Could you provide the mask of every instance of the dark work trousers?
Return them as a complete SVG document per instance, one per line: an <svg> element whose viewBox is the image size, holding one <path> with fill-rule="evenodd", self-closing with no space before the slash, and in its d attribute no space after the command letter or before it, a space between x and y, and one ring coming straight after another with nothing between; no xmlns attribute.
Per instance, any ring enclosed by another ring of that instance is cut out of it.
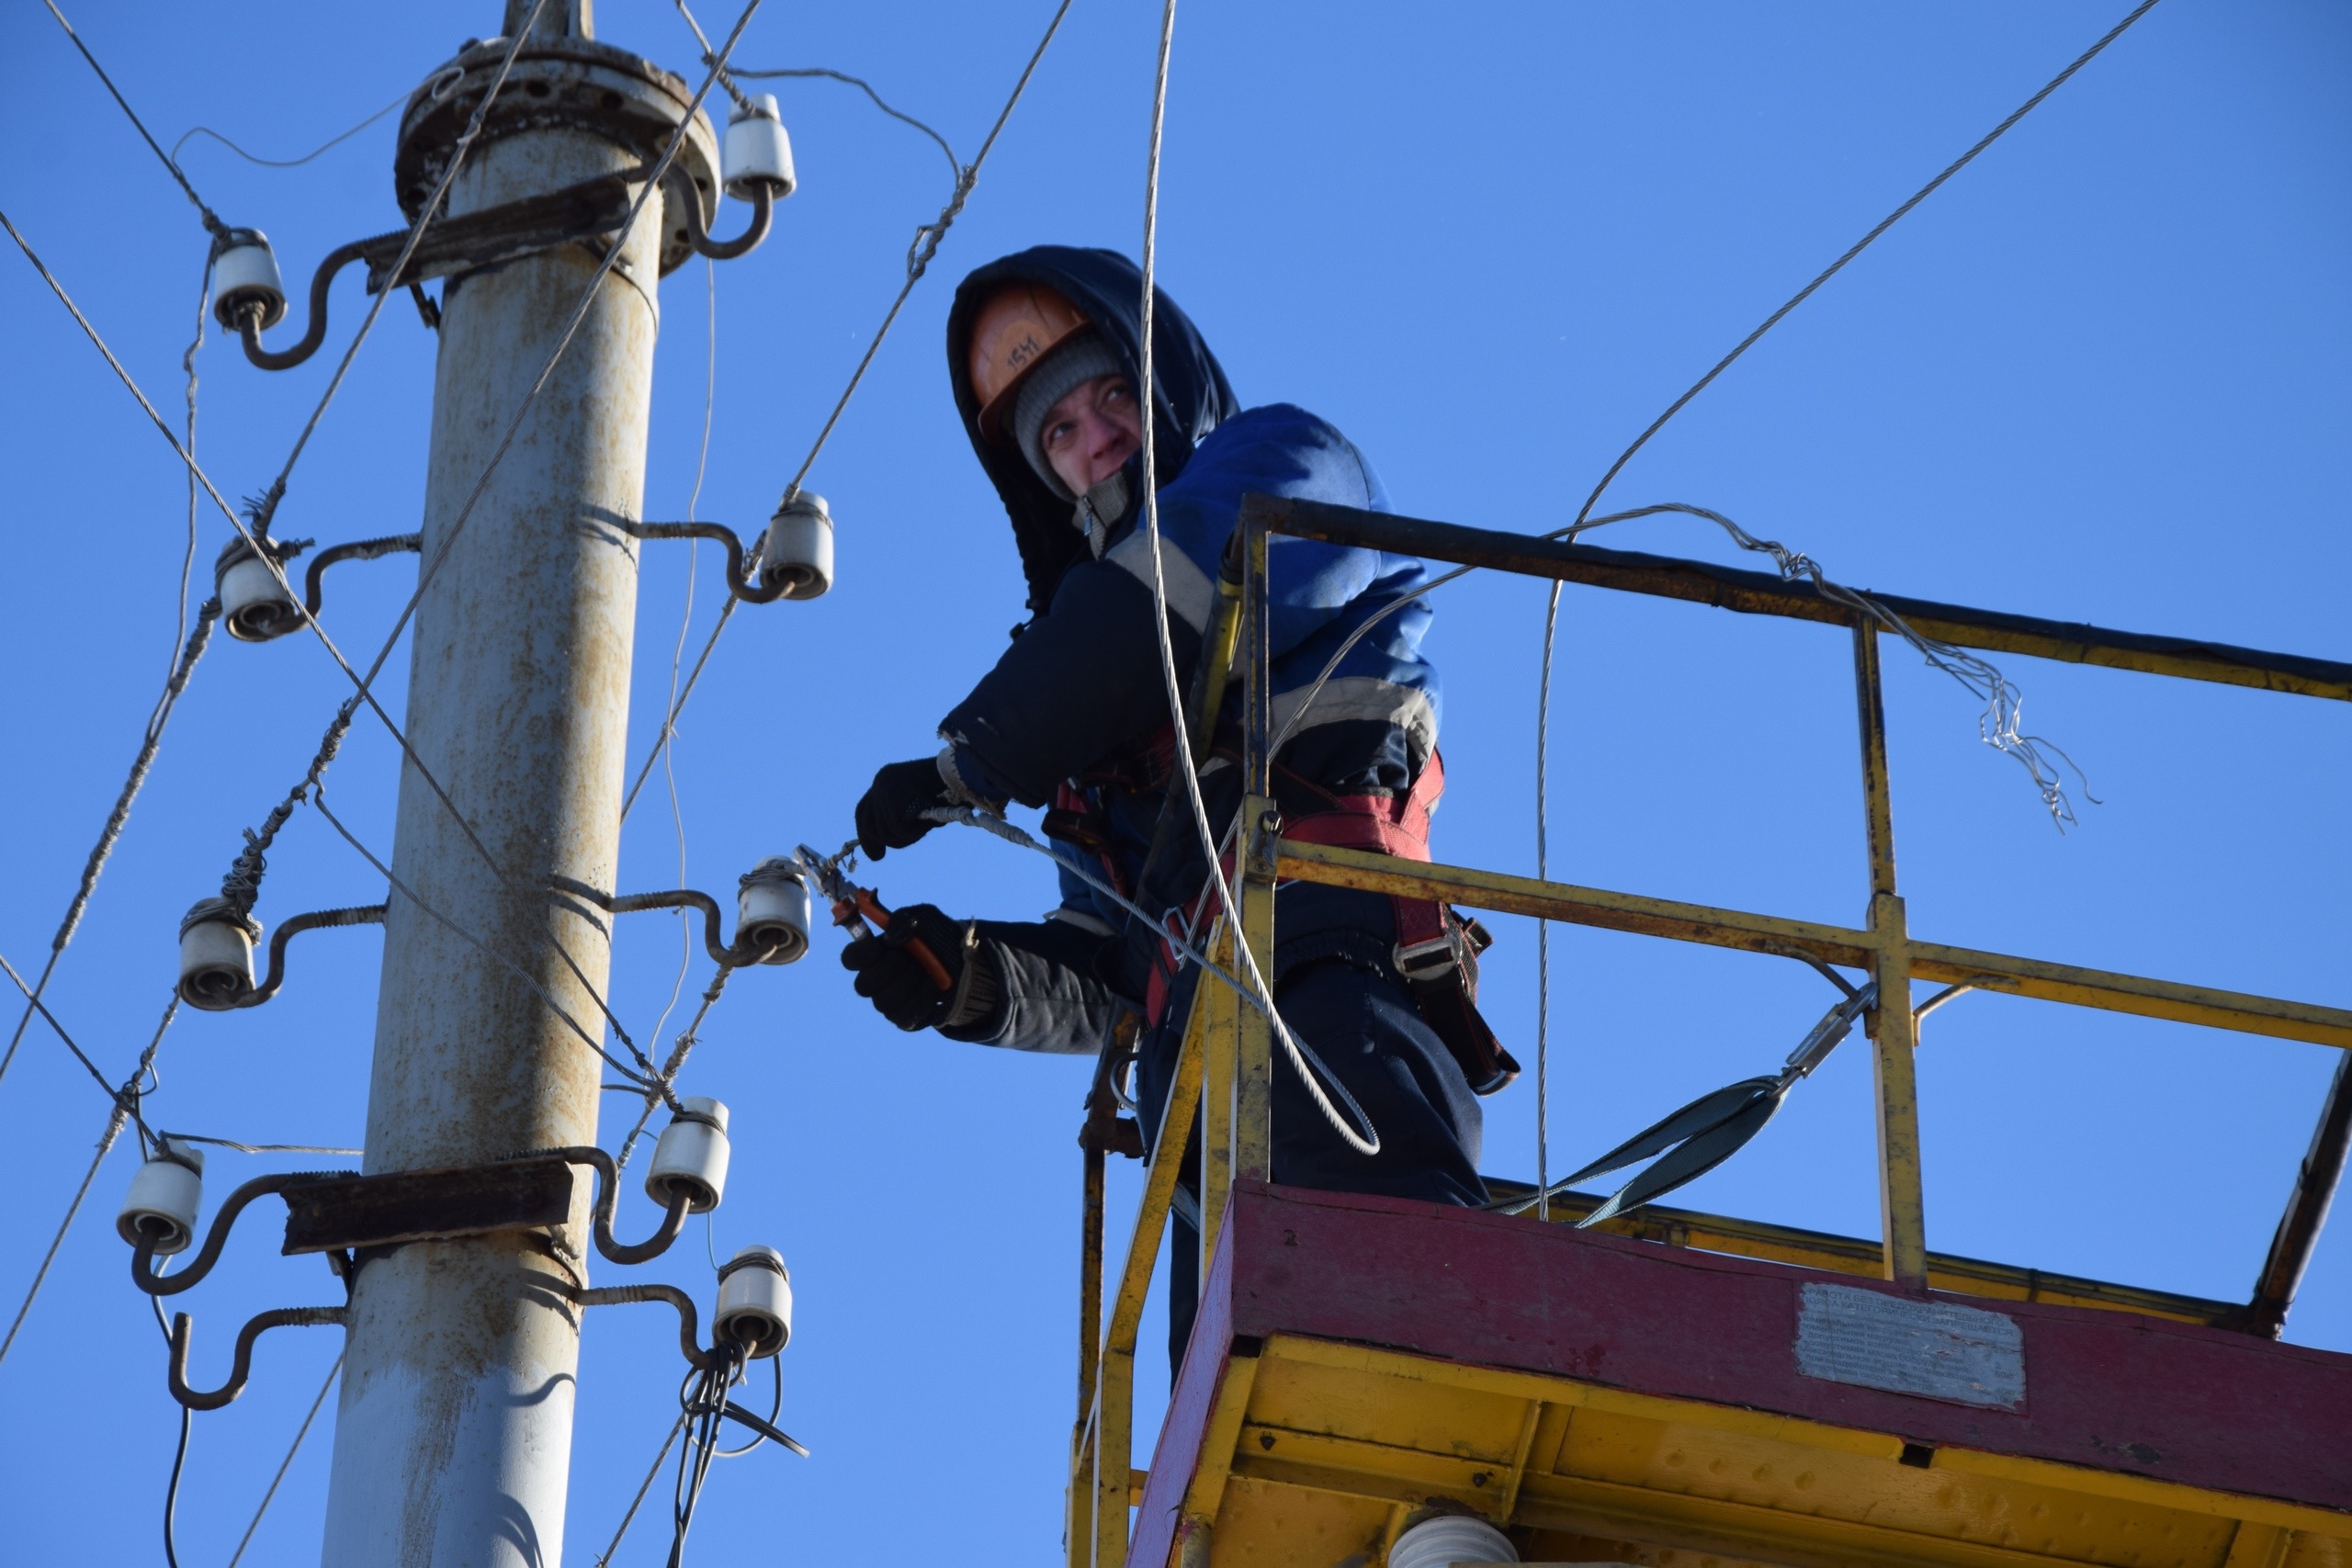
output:
<svg viewBox="0 0 2352 1568"><path fill-rule="evenodd" d="M1377 1131L1381 1153L1366 1157L1348 1145L1318 1110L1278 1039L1273 1044L1272 1179L1277 1183L1326 1190L1360 1192L1466 1206L1487 1199L1478 1173L1482 1110L1451 1055L1422 1018L1401 979L1387 965L1328 956L1301 962L1277 973L1275 1004L1295 1034L1351 1093ZM1170 1382L1180 1369L1197 1310L1200 1269L1198 1231L1180 1216L1173 1216L1170 1306ZM1142 1059L1138 1088L1147 1128L1158 1128L1197 971L1188 971ZM1198 1122L1192 1130L1181 1181L1198 1201Z"/></svg>

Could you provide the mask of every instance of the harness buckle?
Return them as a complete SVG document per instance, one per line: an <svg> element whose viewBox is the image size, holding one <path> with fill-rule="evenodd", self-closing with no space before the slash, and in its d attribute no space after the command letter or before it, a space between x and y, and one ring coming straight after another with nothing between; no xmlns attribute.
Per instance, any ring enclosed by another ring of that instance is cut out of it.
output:
<svg viewBox="0 0 2352 1568"><path fill-rule="evenodd" d="M1426 982L1441 979L1451 971L1458 971L1464 960L1457 930L1448 924L1437 937L1416 942L1397 944L1393 951L1393 961L1398 973L1408 981Z"/></svg>

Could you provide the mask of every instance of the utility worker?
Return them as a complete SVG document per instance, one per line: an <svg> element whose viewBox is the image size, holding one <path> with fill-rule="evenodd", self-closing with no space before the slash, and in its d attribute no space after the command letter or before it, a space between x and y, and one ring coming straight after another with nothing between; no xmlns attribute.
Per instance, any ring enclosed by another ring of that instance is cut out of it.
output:
<svg viewBox="0 0 2352 1568"><path fill-rule="evenodd" d="M1192 321L1164 294L1155 295L1153 379L1148 401L1138 396L1141 276L1130 260L1111 251L1042 246L978 268L959 288L948 322L948 363L957 407L976 453L1007 507L1028 585L1030 616L999 660L939 726L940 752L881 768L855 811L860 849L872 860L917 842L938 807L1049 807L1044 830L1130 898L1206 942L1216 897L1181 782L1170 791L1173 733L1153 618L1152 560L1142 513L1141 419L1154 418L1163 580L1180 683L1204 642L1221 558L1249 491L1386 510L1385 491L1362 454L1328 423L1286 403L1244 410ZM1438 905L1297 882L1278 891L1272 982L1277 1011L1377 1130L1378 1155L1360 1155L1333 1130L1279 1044L1274 1057L1272 1179L1285 1184L1465 1205L1482 1202L1479 1092L1496 1089L1517 1069L1476 1017L1475 953L1484 935ZM1427 819L1441 787L1438 676L1419 649L1432 612L1419 600L1393 612L1349 654L1303 716L1295 707L1348 634L1428 581L1419 559L1276 536L1269 551L1274 727L1296 726L1274 760L1274 793L1288 835L1427 858ZM1012 1049L1075 1054L1102 1050L1122 1010L1141 1013L1136 1085L1147 1137L1159 1128L1199 971L1149 925L1064 872L1061 906L1038 922L953 919L928 904L901 907L884 933L843 950L857 989L899 1027ZM1197 1296L1197 1131L1178 1202L1170 1314L1170 1367L1181 1364ZM1222 832L1240 806L1237 677L1199 780L1212 826ZM917 939L940 960L951 982L944 990L904 948Z"/></svg>

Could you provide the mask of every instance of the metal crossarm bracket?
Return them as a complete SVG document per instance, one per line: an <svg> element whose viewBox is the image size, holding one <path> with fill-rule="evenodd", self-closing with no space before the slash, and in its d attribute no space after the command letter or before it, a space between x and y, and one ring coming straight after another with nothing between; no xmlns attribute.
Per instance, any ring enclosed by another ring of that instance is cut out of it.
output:
<svg viewBox="0 0 2352 1568"><path fill-rule="evenodd" d="M398 279L389 276L409 238L404 229L358 243L359 256L368 263L367 290L371 293L510 261L580 240L617 231L625 220L633 195L625 175L606 175L541 195L443 220L430 225Z"/></svg>
<svg viewBox="0 0 2352 1568"><path fill-rule="evenodd" d="M571 1216L574 1175L568 1160L556 1157L517 1160L481 1166L323 1179L289 1187L282 1192L289 1212L282 1253L289 1256L560 1225Z"/></svg>

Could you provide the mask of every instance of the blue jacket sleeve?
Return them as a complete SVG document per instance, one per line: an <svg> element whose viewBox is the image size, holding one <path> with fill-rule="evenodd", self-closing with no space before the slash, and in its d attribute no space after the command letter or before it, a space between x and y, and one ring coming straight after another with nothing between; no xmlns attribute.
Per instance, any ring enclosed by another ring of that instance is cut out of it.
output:
<svg viewBox="0 0 2352 1568"><path fill-rule="evenodd" d="M1050 800L1056 784L1168 721L1166 689L1152 618L1154 565L1149 536L1136 519L1098 560L1080 564L1066 576L1046 615L1033 623L942 725L941 733L1000 795L1033 807ZM1385 510L1386 498L1369 465L1335 428L1300 409L1273 404L1228 420L1200 445L1180 477L1159 492L1159 579L1164 585L1178 681L1187 682L1215 602L1215 578L1243 494L1254 492ZM1315 635L1370 588L1382 568L1378 553L1283 537L1270 554L1271 639L1276 658Z"/></svg>

